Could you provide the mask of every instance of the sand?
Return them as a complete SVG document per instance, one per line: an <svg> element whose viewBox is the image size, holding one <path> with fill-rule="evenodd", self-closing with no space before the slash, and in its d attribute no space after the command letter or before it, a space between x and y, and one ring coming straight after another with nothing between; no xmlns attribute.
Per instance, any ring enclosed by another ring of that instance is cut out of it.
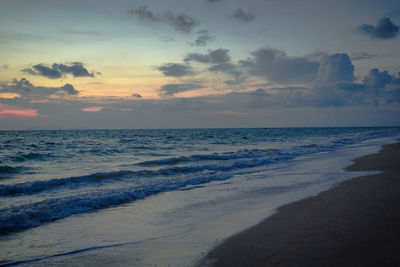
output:
<svg viewBox="0 0 400 267"><path fill-rule="evenodd" d="M199 265L226 266L364 266L400 266L400 143L385 145L380 153L366 156L356 159L353 164L345 169L349 171L385 171L378 174L364 176L343 182L336 187L320 194L279 208L277 213L255 226L230 238L212 250Z"/></svg>

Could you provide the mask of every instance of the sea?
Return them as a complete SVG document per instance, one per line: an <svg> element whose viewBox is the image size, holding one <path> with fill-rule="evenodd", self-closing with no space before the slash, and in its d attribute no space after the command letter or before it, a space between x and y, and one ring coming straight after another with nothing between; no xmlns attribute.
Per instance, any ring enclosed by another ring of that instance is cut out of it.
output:
<svg viewBox="0 0 400 267"><path fill-rule="evenodd" d="M393 143L400 135L400 127L341 127L335 128L173 129L136 130L53 130L31 131L0 131L0 266L22 265L27 266L81 265L146 266L192 266L213 247L231 235L249 227L275 212L279 206L313 195L333 187L343 180L352 178L360 174L342 170L355 157L378 152L382 144Z"/></svg>

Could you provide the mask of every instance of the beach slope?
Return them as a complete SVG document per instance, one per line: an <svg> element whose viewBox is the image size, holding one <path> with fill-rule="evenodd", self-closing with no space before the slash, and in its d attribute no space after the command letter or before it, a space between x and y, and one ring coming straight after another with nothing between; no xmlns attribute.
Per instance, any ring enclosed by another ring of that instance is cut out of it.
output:
<svg viewBox="0 0 400 267"><path fill-rule="evenodd" d="M343 182L336 187L320 194L279 208L278 212L261 223L228 239L210 252L200 265L223 266L369 266L400 266L400 143L384 146L379 153L362 157L354 160L354 164L345 169L349 171L384 171L383 173L359 177L354 179Z"/></svg>

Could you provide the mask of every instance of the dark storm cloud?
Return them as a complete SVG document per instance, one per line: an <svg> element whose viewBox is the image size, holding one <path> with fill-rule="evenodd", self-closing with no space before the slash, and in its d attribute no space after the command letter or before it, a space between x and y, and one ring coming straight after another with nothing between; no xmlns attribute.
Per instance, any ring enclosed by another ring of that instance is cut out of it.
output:
<svg viewBox="0 0 400 267"><path fill-rule="evenodd" d="M161 23L165 23L173 26L175 30L180 32L189 33L199 23L195 19L186 14L182 13L176 14L176 15L169 11L160 14L156 14L150 10L147 5L134 9L129 9L128 12L134 16L141 20L146 21Z"/></svg>
<svg viewBox="0 0 400 267"><path fill-rule="evenodd" d="M69 65L55 63L50 67L43 64L39 64L35 65L31 68L20 70L23 72L33 75L41 76L46 77L50 79L54 79L61 78L63 75L70 74L74 77L94 77L94 73L89 73L87 69L83 65L83 64L79 62L75 62Z"/></svg>
<svg viewBox="0 0 400 267"><path fill-rule="evenodd" d="M364 24L358 27L357 30L373 39L379 39L383 40L395 38L397 35L399 31L399 26L395 24L387 17L380 19L377 25L376 26L368 24Z"/></svg>
<svg viewBox="0 0 400 267"><path fill-rule="evenodd" d="M194 73L193 69L189 66L185 64L171 63L167 63L163 65L156 68L160 71L166 76L180 77L193 75Z"/></svg>
<svg viewBox="0 0 400 267"><path fill-rule="evenodd" d="M209 35L209 31L207 30L202 30L197 32L197 38L193 44L192 42L192 45L199 46L206 46L208 42L215 39L215 37Z"/></svg>
<svg viewBox="0 0 400 267"><path fill-rule="evenodd" d="M8 64L5 64L0 66L0 70L4 70L8 69Z"/></svg>
<svg viewBox="0 0 400 267"><path fill-rule="evenodd" d="M316 78L319 65L318 60L312 57L291 57L281 50L269 48L263 48L251 53L253 57L239 62L243 68L247 69L250 75L265 77L269 82L286 83L308 83Z"/></svg>
<svg viewBox="0 0 400 267"><path fill-rule="evenodd" d="M79 91L74 88L71 84L66 84L60 87L52 87L34 86L28 79L22 78L19 80L14 78L11 83L6 83L4 82L0 83L0 92L16 93L21 95L22 98L37 99L37 100L44 99L51 95L57 95L61 96L66 95L78 95Z"/></svg>
<svg viewBox="0 0 400 267"><path fill-rule="evenodd" d="M255 14L248 12L244 11L242 8L239 8L235 10L233 14L233 18L240 21L245 22L251 21L251 20L255 19Z"/></svg>
<svg viewBox="0 0 400 267"><path fill-rule="evenodd" d="M159 90L160 94L165 95L173 95L177 93L194 90L202 88L203 87L197 84L165 84L167 85L163 85Z"/></svg>

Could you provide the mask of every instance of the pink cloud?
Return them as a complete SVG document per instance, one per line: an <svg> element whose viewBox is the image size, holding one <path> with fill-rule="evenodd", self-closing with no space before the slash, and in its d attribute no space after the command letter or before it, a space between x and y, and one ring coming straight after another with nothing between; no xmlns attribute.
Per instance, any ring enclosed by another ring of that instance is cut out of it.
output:
<svg viewBox="0 0 400 267"><path fill-rule="evenodd" d="M98 112L102 110L104 108L102 107L90 107L86 108L83 108L82 111L89 112Z"/></svg>
<svg viewBox="0 0 400 267"><path fill-rule="evenodd" d="M19 110L17 109L3 109L5 110L0 110L0 118L2 118L5 116L9 116L26 117L36 117L39 115L37 111L38 110L32 109Z"/></svg>

